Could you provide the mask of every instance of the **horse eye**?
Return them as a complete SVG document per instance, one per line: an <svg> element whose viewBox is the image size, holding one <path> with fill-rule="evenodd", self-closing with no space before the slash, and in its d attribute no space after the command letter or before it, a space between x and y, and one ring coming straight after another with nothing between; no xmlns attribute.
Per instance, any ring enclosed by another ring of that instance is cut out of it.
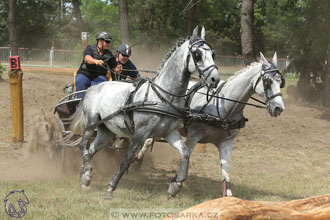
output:
<svg viewBox="0 0 330 220"><path fill-rule="evenodd" d="M200 61L202 57L202 54L200 50L196 49L192 54L193 55L196 62Z"/></svg>
<svg viewBox="0 0 330 220"><path fill-rule="evenodd" d="M212 57L214 61L216 58L216 54L215 50L212 50Z"/></svg>
<svg viewBox="0 0 330 220"><path fill-rule="evenodd" d="M264 84L265 89L271 88L270 87L272 83L272 80L270 78L266 78L268 79L265 79Z"/></svg>

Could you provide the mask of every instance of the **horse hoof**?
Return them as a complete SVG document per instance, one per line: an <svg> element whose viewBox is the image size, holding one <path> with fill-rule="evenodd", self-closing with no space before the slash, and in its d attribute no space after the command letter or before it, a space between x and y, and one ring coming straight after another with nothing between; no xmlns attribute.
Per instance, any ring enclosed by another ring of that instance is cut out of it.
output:
<svg viewBox="0 0 330 220"><path fill-rule="evenodd" d="M80 181L80 185L83 187L81 188L88 187L90 185L92 177L92 173L91 169L87 170L81 175Z"/></svg>
<svg viewBox="0 0 330 220"><path fill-rule="evenodd" d="M114 199L113 198L113 192L111 191L106 191L103 195L103 199L110 200Z"/></svg>
<svg viewBox="0 0 330 220"><path fill-rule="evenodd" d="M90 190L92 188L90 186L84 185L82 183L81 188L85 190Z"/></svg>
<svg viewBox="0 0 330 220"><path fill-rule="evenodd" d="M168 194L168 200L170 200L174 201L178 196L176 195L174 196L170 194Z"/></svg>
<svg viewBox="0 0 330 220"><path fill-rule="evenodd" d="M174 199L179 192L180 192L182 184L181 182L171 182L169 186L168 192L169 196L173 197Z"/></svg>
<svg viewBox="0 0 330 220"><path fill-rule="evenodd" d="M229 189L227 189L226 192L226 197L232 197L233 195L232 196L232 191Z"/></svg>

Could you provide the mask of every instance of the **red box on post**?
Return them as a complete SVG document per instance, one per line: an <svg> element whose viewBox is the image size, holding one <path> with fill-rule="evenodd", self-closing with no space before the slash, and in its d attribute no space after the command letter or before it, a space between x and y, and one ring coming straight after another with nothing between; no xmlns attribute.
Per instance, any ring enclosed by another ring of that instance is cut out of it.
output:
<svg viewBox="0 0 330 220"><path fill-rule="evenodd" d="M19 56L11 56L9 59L10 66L10 70L16 70L20 69L20 60Z"/></svg>

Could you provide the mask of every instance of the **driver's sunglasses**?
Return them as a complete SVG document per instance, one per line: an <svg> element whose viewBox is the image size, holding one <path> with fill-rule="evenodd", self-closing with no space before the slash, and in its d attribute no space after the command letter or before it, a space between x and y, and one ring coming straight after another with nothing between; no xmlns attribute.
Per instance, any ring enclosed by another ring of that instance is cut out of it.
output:
<svg viewBox="0 0 330 220"><path fill-rule="evenodd" d="M104 42L108 44L112 41L109 41L105 40Z"/></svg>
<svg viewBox="0 0 330 220"><path fill-rule="evenodd" d="M126 55L122 54L123 57L127 57L128 59L129 55Z"/></svg>

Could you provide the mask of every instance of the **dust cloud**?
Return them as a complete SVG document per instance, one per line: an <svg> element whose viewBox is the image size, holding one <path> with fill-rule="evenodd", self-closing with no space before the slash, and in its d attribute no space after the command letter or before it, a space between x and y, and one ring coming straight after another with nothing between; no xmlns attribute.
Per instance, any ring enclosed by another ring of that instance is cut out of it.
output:
<svg viewBox="0 0 330 220"><path fill-rule="evenodd" d="M81 163L81 154L78 147L66 147L61 145L62 134L56 116L42 112L33 116L30 120L28 134L28 142L21 145L23 146L15 145L16 150L11 153L11 159L8 159L5 166L1 171L1 179L8 180L25 180L48 179L58 179L69 176L78 176L80 171ZM93 172L93 176L107 177L111 177L119 167L127 152L127 148L121 149L114 149L109 146L96 153L92 160ZM152 158L149 152L147 152L142 161L136 161L131 165L131 169L138 170L142 167L152 167Z"/></svg>

